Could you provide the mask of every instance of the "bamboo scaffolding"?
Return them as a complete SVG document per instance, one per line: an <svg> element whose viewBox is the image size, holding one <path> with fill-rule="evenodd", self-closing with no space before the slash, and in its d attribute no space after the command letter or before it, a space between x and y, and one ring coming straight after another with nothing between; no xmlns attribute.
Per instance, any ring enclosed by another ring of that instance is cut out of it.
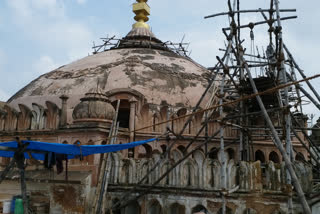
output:
<svg viewBox="0 0 320 214"><path fill-rule="evenodd" d="M235 14L246 13L258 13L262 11L263 12L275 12L275 10L265 9L255 9L251 10L241 10L233 11L231 12ZM230 15L230 12L221 12L223 13L212 14L214 15L209 15L204 17L205 19L217 17L217 16ZM280 12L295 12L298 10L294 9L281 9Z"/></svg>

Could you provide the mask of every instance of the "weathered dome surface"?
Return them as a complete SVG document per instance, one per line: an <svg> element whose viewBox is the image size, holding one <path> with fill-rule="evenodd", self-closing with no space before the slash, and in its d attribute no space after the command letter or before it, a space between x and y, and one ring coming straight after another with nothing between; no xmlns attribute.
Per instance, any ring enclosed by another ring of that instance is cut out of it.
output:
<svg viewBox="0 0 320 214"><path fill-rule="evenodd" d="M205 68L197 64L188 58L180 56L172 52L163 50L142 48L120 48L99 53L84 58L67 65L63 66L36 79L22 89L9 99L8 103L17 109L19 102L29 106L33 103L44 105L47 100L54 102L60 106L59 96L65 94L69 96L68 105L68 109L73 108L86 93L98 87L103 91L106 92L116 89L132 89L138 91L146 98L148 103L159 104L164 101L173 106L194 106L207 85L207 81L206 77L208 72Z"/></svg>
<svg viewBox="0 0 320 214"><path fill-rule="evenodd" d="M102 121L111 122L115 114L115 111L113 107L108 99L104 94L98 93L87 93L85 97L81 98L81 102L77 105L76 106L73 111L73 119L76 121L97 121L101 120Z"/></svg>

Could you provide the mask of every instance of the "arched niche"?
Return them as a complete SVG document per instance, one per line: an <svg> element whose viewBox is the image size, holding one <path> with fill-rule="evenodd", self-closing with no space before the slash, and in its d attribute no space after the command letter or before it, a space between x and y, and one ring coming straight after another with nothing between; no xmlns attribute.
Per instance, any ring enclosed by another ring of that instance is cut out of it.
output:
<svg viewBox="0 0 320 214"><path fill-rule="evenodd" d="M244 214L258 214L257 211L251 208L247 208L243 213Z"/></svg>
<svg viewBox="0 0 320 214"><path fill-rule="evenodd" d="M218 158L218 154L219 150L217 148L213 148L209 151L209 155L208 155L210 159L215 160L219 159Z"/></svg>
<svg viewBox="0 0 320 214"><path fill-rule="evenodd" d="M192 209L191 213L194 214L209 214L208 210L202 205L198 205L193 208Z"/></svg>
<svg viewBox="0 0 320 214"><path fill-rule="evenodd" d="M261 163L265 163L266 159L265 161L265 156L263 152L261 150L257 150L255 153L255 161L258 161L258 159Z"/></svg>
<svg viewBox="0 0 320 214"><path fill-rule="evenodd" d="M181 205L177 203L172 204L169 208L169 210L168 214L184 214L186 213L185 206Z"/></svg>
<svg viewBox="0 0 320 214"><path fill-rule="evenodd" d="M151 158L152 156L152 147L150 145L146 144L139 146L138 153L138 158Z"/></svg>
<svg viewBox="0 0 320 214"><path fill-rule="evenodd" d="M233 210L231 208L227 207L226 208L226 214L233 214ZM218 214L223 214L222 209L221 207L217 213Z"/></svg>
<svg viewBox="0 0 320 214"><path fill-rule="evenodd" d="M166 145L162 145L160 146L162 150L162 153L165 153L167 150L167 146Z"/></svg>
<svg viewBox="0 0 320 214"><path fill-rule="evenodd" d="M157 200L153 200L149 202L148 205L147 214L162 214L163 212L162 208L160 204Z"/></svg>
<svg viewBox="0 0 320 214"><path fill-rule="evenodd" d="M185 146L181 145L180 145L176 148L183 154L185 154L186 150L185 152Z"/></svg>
<svg viewBox="0 0 320 214"><path fill-rule="evenodd" d="M269 161L273 161L275 163L280 163L280 159L278 154L274 151L272 151L269 155Z"/></svg>
<svg viewBox="0 0 320 214"><path fill-rule="evenodd" d="M141 210L140 212L140 207L138 203L139 202L131 202L125 209L125 214L140 214Z"/></svg>
<svg viewBox="0 0 320 214"><path fill-rule="evenodd" d="M113 206L112 214L121 214L121 209L119 209L120 205L120 200L116 198L115 198L113 199L112 200L112 208ZM108 209L107 214L111 214L110 209L109 211Z"/></svg>
<svg viewBox="0 0 320 214"><path fill-rule="evenodd" d="M229 158L229 160L234 159L235 159L235 153L234 149L230 148L229 148L225 151L227 151Z"/></svg>
<svg viewBox="0 0 320 214"><path fill-rule="evenodd" d="M303 154L300 152L298 152L295 157L295 159L296 161L305 162L305 158Z"/></svg>

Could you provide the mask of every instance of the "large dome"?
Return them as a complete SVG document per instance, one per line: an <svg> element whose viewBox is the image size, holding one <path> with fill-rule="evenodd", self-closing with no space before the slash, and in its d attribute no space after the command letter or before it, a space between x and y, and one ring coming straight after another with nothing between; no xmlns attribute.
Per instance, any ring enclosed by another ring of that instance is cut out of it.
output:
<svg viewBox="0 0 320 214"><path fill-rule="evenodd" d="M170 105L175 106L183 106L187 107L194 106L206 87L208 71L203 67L191 60L190 58L181 56L171 51L147 29L134 29L123 39L118 47L107 51L88 56L84 58L45 74L36 79L22 89L9 99L8 103L17 109L19 102L31 107L32 103L44 105L47 100L55 103L60 106L59 96L66 95L70 98L68 102L68 109L74 108L85 94L98 88L106 93L118 89L128 89L133 90L142 94L148 103L156 104L160 104L164 101Z"/></svg>

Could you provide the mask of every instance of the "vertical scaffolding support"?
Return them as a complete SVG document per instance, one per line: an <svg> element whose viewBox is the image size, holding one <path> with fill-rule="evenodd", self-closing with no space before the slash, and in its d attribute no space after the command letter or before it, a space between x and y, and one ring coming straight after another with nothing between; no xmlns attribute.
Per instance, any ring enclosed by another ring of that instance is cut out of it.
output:
<svg viewBox="0 0 320 214"><path fill-rule="evenodd" d="M223 124L220 124L220 153L221 171L221 177L222 197L222 214L225 214L226 212L226 200L225 193L227 188L226 183L227 183L226 178L226 164L227 166L225 154L224 137L224 128ZM221 105L223 104L224 93L225 75L226 74L224 74L221 81L220 87L220 91L219 96L220 96L219 103ZM223 117L223 106L221 106L219 108L219 113L220 117Z"/></svg>
<svg viewBox="0 0 320 214"><path fill-rule="evenodd" d="M256 98L267 123L271 131L273 136L273 140L283 157L287 168L289 172L294 186L297 192L297 194L300 200L305 214L311 214L311 211L308 203L306 199L303 191L296 174L293 167L291 160L291 159L287 154L284 148L276 130L268 114L260 96L257 96ZM245 68L248 74L249 79L254 93L258 93L258 91L247 64L245 64ZM244 61L243 57L240 59Z"/></svg>
<svg viewBox="0 0 320 214"><path fill-rule="evenodd" d="M289 100L288 87L284 88L284 103L286 108L287 108L285 112L285 122L286 144L286 153L289 158L292 162L293 158L292 150L293 151L291 139L291 119L289 105ZM282 34L282 28L280 16L279 1L275 0L276 12L277 22L277 26L279 30L278 40L279 42L279 58L281 66L280 67L280 71L277 71L282 75L283 83L284 84L288 83L287 82L287 74L284 63L285 58L284 53ZM288 214L292 214L293 212L292 191L292 189L289 190L288 207ZM286 183L288 184L289 188L292 184L291 176L289 171L287 168L286 173ZM282 100L279 101L282 103Z"/></svg>

